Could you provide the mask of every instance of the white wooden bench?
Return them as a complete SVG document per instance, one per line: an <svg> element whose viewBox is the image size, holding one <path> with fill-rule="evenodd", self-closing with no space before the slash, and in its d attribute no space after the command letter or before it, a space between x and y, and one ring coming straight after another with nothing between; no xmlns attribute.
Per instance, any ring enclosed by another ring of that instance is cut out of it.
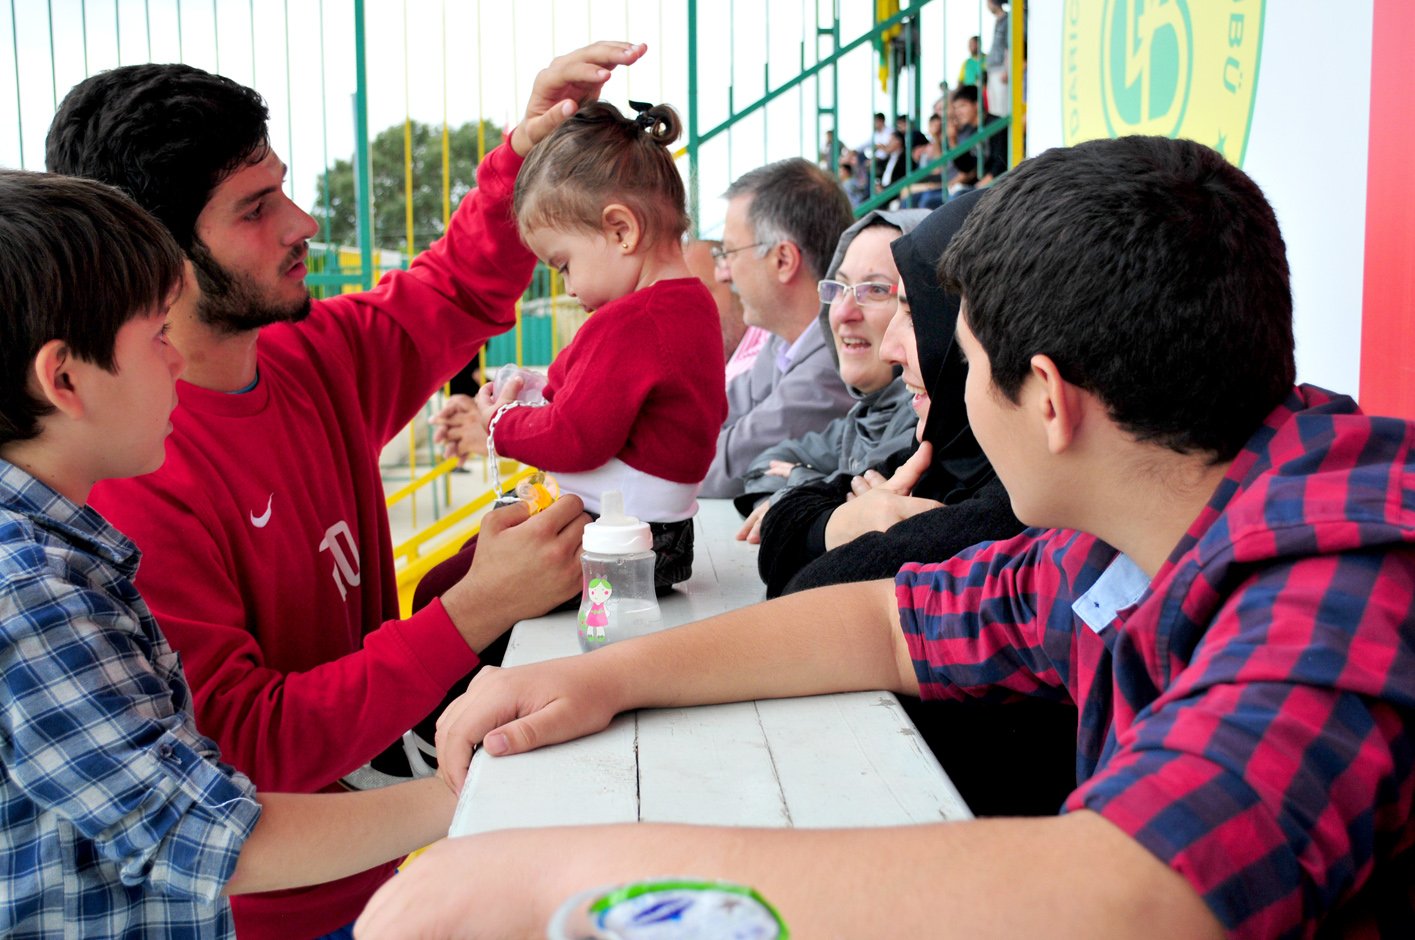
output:
<svg viewBox="0 0 1415 940"><path fill-rule="evenodd" d="M620 714L605 731L590 737L511 757L475 756L449 833L455 836L506 828L644 821L771 827L884 826L971 818L971 813L892 694L885 692L853 693ZM694 577L661 603L665 624L677 625L759 601L765 595L756 571L756 548L733 538L741 522L728 500L703 500L696 523ZM507 666L578 654L574 611L523 622L515 627L504 661ZM707 663L704 668L732 669L731 662Z"/></svg>

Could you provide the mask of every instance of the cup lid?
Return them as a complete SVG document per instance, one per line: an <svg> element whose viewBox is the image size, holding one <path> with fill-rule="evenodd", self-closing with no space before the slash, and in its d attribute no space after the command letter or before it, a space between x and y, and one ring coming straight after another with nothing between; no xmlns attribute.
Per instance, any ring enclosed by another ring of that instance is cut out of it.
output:
<svg viewBox="0 0 1415 940"><path fill-rule="evenodd" d="M602 494L601 504L602 514L597 520L585 526L582 543L584 551L600 554L631 554L652 551L653 543L652 533L648 524L623 513L622 494L618 491L609 491Z"/></svg>

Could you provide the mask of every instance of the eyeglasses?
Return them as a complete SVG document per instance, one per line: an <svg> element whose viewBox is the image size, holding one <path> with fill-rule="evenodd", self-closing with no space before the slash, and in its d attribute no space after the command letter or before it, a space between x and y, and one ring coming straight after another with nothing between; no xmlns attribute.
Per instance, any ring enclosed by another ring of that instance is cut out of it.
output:
<svg viewBox="0 0 1415 940"><path fill-rule="evenodd" d="M853 292L856 303L861 306L879 306L891 303L899 292L899 285L876 282L864 282L852 285L833 280L820 280L818 284L819 297L823 303L832 304L843 297L846 291Z"/></svg>
<svg viewBox="0 0 1415 940"><path fill-rule="evenodd" d="M766 243L759 242L728 249L721 247L713 247L710 252L715 264L718 265L723 265L728 263L729 256L737 252L751 248L758 247Z"/></svg>

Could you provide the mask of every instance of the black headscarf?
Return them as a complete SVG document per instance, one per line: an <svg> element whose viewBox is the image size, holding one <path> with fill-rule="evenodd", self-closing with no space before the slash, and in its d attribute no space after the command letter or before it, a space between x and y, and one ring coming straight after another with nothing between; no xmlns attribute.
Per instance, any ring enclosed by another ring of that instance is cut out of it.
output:
<svg viewBox="0 0 1415 940"><path fill-rule="evenodd" d="M950 503L988 482L992 475L991 467L969 427L964 401L967 367L956 347L955 332L961 298L944 290L937 276L937 264L948 244L985 191L975 191L957 196L940 207L915 229L892 243L891 249L911 306L921 372L931 403L922 438L933 445L932 464L912 493Z"/></svg>

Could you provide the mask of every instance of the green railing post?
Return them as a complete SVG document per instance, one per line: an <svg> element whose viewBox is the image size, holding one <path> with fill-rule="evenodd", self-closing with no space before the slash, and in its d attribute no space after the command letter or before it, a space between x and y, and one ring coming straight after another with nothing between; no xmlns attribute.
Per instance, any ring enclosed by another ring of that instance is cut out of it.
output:
<svg viewBox="0 0 1415 940"><path fill-rule="evenodd" d="M738 110L729 90L729 113L726 119L698 135L698 142L705 142L725 132L735 123L762 108L769 102L794 89L801 83L813 78L826 68L834 66L838 61L858 47L871 41L879 32L905 20L919 15L920 10L933 0L915 0L912 4L889 18L878 23L869 31L841 47L833 55L819 61L808 69L784 82L774 89L768 89L763 96ZM697 88L695 83L690 88Z"/></svg>
<svg viewBox="0 0 1415 940"><path fill-rule="evenodd" d="M373 257L373 232L371 174L368 119L367 76L364 0L354 0L356 88L354 106L356 149L356 164L355 168L362 282L365 289L370 289L374 284Z"/></svg>

